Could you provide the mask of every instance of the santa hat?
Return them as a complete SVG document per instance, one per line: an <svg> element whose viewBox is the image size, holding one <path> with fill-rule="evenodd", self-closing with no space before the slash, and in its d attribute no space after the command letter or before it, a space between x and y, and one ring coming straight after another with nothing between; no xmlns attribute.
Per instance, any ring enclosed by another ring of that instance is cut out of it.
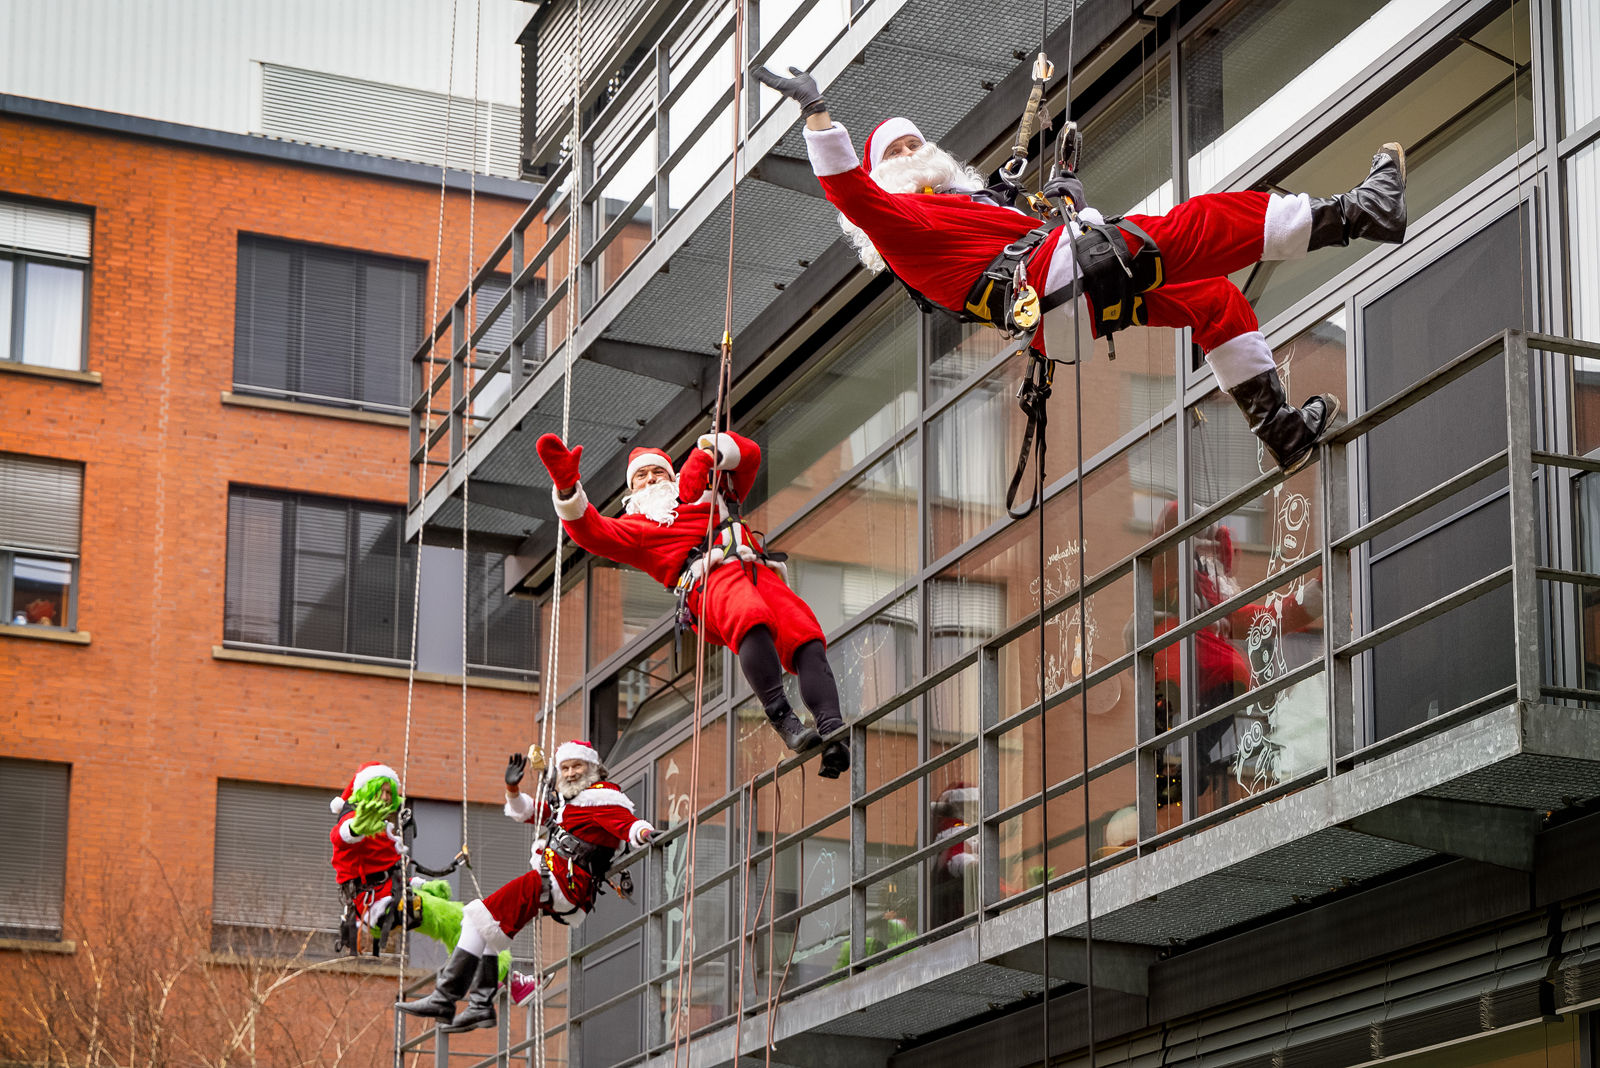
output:
<svg viewBox="0 0 1600 1068"><path fill-rule="evenodd" d="M570 740L561 744L556 750L554 763L557 768L565 761L573 759L582 760L594 765L600 765L601 761L597 751L589 742L581 740Z"/></svg>
<svg viewBox="0 0 1600 1068"><path fill-rule="evenodd" d="M675 477L672 461L666 452L660 449L644 447L636 447L630 454L626 470L625 483L630 486L634 475L642 466L659 466Z"/></svg>
<svg viewBox="0 0 1600 1068"><path fill-rule="evenodd" d="M346 804L351 803L352 797L373 781L380 779L393 780L398 786L398 776L392 768L379 761L370 761L361 765L340 796L331 799L329 805L331 811L336 814L340 812Z"/></svg>
<svg viewBox="0 0 1600 1068"><path fill-rule="evenodd" d="M926 141L918 128L907 118L896 116L883 121L868 135L865 146L865 154L867 158L867 169L869 173L879 165L887 149L893 142L906 135L913 135L921 140Z"/></svg>
<svg viewBox="0 0 1600 1068"><path fill-rule="evenodd" d="M935 815L954 816L961 812L963 806L976 804L979 798L977 787L964 781L958 781L952 783L941 792L933 805Z"/></svg>

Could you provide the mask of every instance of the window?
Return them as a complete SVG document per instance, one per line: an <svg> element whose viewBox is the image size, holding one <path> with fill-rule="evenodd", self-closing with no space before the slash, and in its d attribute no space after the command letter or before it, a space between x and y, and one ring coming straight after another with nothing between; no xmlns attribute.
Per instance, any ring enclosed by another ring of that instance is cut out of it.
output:
<svg viewBox="0 0 1600 1068"><path fill-rule="evenodd" d="M411 380L410 357L421 342L425 265L378 255L243 235L239 239L235 350L235 388L243 392L389 411L405 409Z"/></svg>
<svg viewBox="0 0 1600 1068"><path fill-rule="evenodd" d="M67 827L69 765L0 758L0 936L55 940L61 938Z"/></svg>
<svg viewBox="0 0 1600 1068"><path fill-rule="evenodd" d="M224 641L254 646L331 653L356 659L409 660L415 549L405 543L402 507L237 487L230 490Z"/></svg>
<svg viewBox="0 0 1600 1068"><path fill-rule="evenodd" d="M81 370L84 365L84 329L92 217L84 211L18 201L0 200L0 359L63 370Z"/></svg>
<svg viewBox="0 0 1600 1068"><path fill-rule="evenodd" d="M20 626L71 628L75 625L75 596L80 537L83 468L81 464L0 452L0 595L4 598L5 622Z"/></svg>
<svg viewBox="0 0 1600 1068"><path fill-rule="evenodd" d="M531 599L508 596L504 587L504 555L471 551L468 564L468 673L496 672L531 673L538 669L533 629L535 605Z"/></svg>

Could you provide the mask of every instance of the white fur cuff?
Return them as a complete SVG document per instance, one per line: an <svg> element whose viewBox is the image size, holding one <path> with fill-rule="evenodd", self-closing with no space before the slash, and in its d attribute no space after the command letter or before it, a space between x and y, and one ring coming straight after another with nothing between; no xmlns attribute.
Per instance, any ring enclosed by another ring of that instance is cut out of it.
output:
<svg viewBox="0 0 1600 1068"><path fill-rule="evenodd" d="M820 178L844 173L859 167L860 163L848 133L844 126L836 122L826 130L815 131L806 126L803 131L809 157L815 174Z"/></svg>
<svg viewBox="0 0 1600 1068"><path fill-rule="evenodd" d="M520 792L514 797L507 797L503 810L506 816L520 823L525 822L532 816L535 808L534 798Z"/></svg>
<svg viewBox="0 0 1600 1068"><path fill-rule="evenodd" d="M1249 331L1228 340L1206 354L1206 358L1220 387L1227 391L1256 376L1275 368L1272 352L1261 331Z"/></svg>
<svg viewBox="0 0 1600 1068"><path fill-rule="evenodd" d="M704 434L698 440L699 447L708 450L715 446L715 470L736 470L743 456L735 438L726 433Z"/></svg>
<svg viewBox="0 0 1600 1068"><path fill-rule="evenodd" d="M636 820L629 830L628 837L629 846L637 847L642 846L645 840L644 836L653 832L654 828L645 820Z"/></svg>
<svg viewBox="0 0 1600 1068"><path fill-rule="evenodd" d="M570 497L563 499L556 490L552 489L552 497L556 514L561 519L569 521L575 521L583 516L587 510L589 502L581 484L579 482L574 488L574 494Z"/></svg>
<svg viewBox="0 0 1600 1068"><path fill-rule="evenodd" d="M1263 225L1263 249L1261 257L1262 261L1288 260L1302 258L1307 254L1312 224L1312 215L1309 195L1302 193L1290 196L1273 194L1269 198Z"/></svg>
<svg viewBox="0 0 1600 1068"><path fill-rule="evenodd" d="M481 899L476 899L463 906L462 924L470 925L483 940L487 949L496 954L511 947L511 938L507 936Z"/></svg>
<svg viewBox="0 0 1600 1068"><path fill-rule="evenodd" d="M339 836L345 842L349 844L357 844L362 838L353 832L352 826L354 819L342 821L339 825Z"/></svg>

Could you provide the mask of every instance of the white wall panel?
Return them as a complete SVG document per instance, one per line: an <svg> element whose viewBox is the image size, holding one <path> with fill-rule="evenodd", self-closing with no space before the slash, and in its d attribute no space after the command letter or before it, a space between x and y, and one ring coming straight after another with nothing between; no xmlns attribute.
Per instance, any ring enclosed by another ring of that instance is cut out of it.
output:
<svg viewBox="0 0 1600 1068"><path fill-rule="evenodd" d="M519 106L520 56L515 39L536 8L519 0L461 0L457 1L454 70L451 78L451 4L442 0L276 0L266 4L213 0L0 0L0 92L238 133L260 132L259 63L271 63L465 98L474 96L474 16L481 2L482 21L477 60L478 98L498 105Z"/></svg>
<svg viewBox="0 0 1600 1068"><path fill-rule="evenodd" d="M1600 142L1595 142L1576 153L1567 161L1567 227L1571 305L1570 312L1571 336L1588 341L1600 341L1600 240L1595 239L1600 233Z"/></svg>

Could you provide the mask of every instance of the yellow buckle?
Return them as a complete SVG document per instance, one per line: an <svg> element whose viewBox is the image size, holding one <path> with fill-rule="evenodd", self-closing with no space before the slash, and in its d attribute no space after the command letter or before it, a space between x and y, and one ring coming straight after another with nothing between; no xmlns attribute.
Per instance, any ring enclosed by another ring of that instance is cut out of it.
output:
<svg viewBox="0 0 1600 1068"><path fill-rule="evenodd" d="M1040 302L1036 290L1028 284L1017 297L1012 308L1011 317L1018 329L1029 330L1037 326L1040 318Z"/></svg>

